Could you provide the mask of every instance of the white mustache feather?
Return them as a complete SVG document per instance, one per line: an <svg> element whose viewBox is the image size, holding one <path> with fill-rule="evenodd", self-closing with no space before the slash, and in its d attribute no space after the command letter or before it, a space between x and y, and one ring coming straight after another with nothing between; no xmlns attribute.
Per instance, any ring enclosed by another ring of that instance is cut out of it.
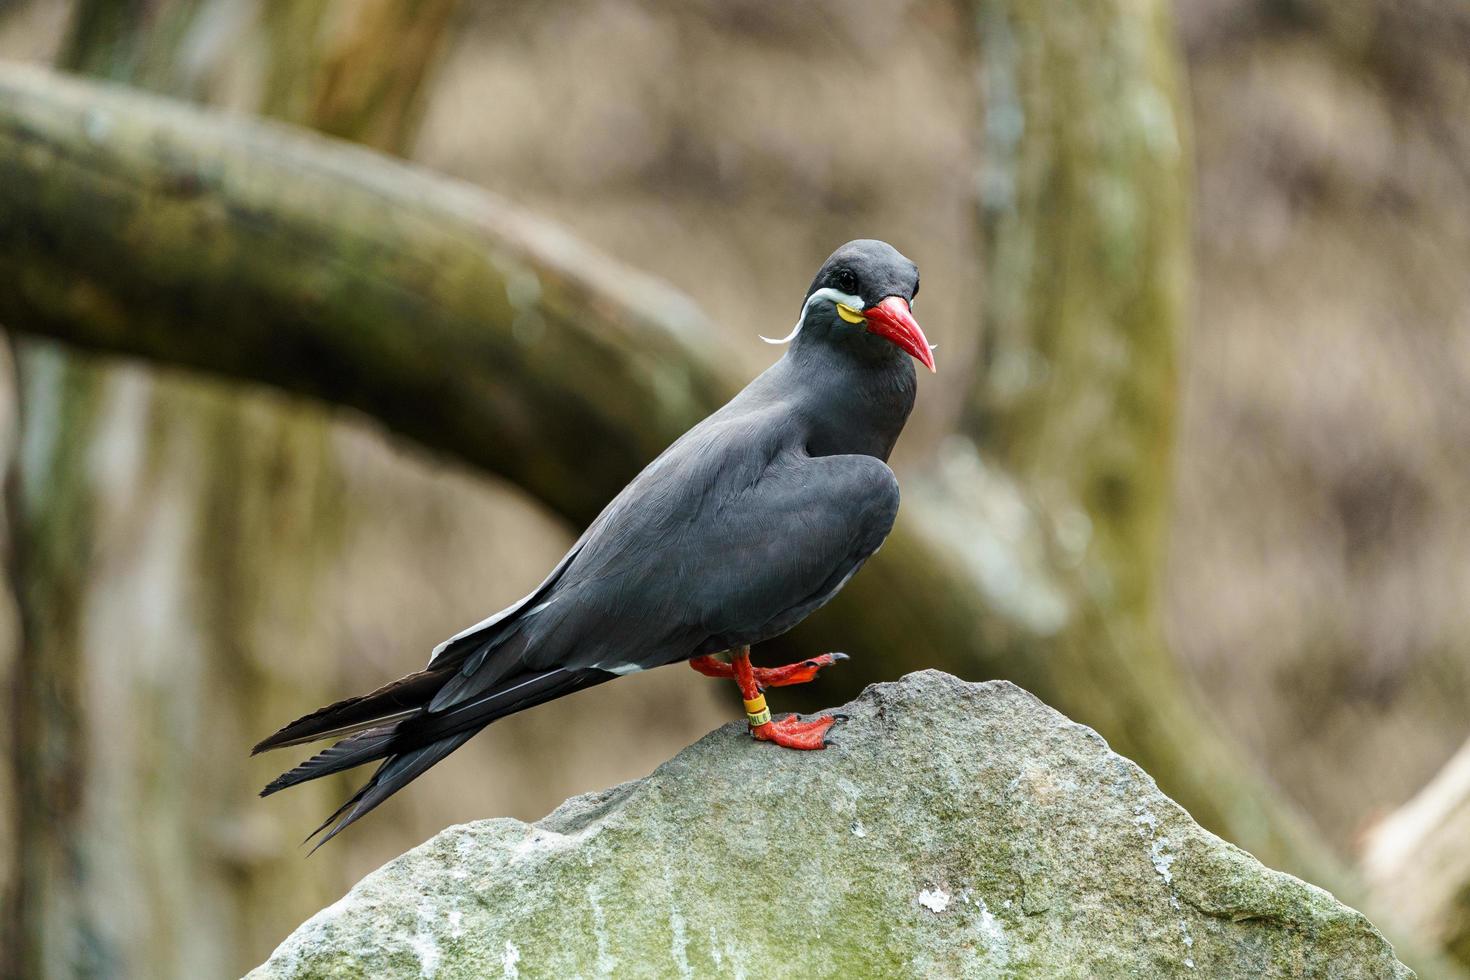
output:
<svg viewBox="0 0 1470 980"><path fill-rule="evenodd" d="M834 305L840 303L856 310L866 309L866 304L861 297L844 293L832 287L824 287L813 292L804 305L800 316L791 332L783 338L775 339L759 335L759 339L769 344L777 345L789 343L798 335L805 321L806 316L813 303L819 300L830 300Z"/></svg>

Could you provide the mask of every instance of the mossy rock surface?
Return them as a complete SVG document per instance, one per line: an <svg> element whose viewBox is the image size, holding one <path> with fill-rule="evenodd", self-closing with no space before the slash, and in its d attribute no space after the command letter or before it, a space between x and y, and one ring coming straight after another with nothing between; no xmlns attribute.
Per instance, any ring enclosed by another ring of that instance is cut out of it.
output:
<svg viewBox="0 0 1470 980"><path fill-rule="evenodd" d="M1111 751L1102 738L1007 682L970 684L934 670L871 687L843 711L851 716L826 752L802 754L752 742L736 724L714 731L644 779L571 800L535 825L500 818L451 828L363 879L346 897L302 924L251 977L548 977L1255 977L1392 978L1413 976L1370 922L1320 889L1272 869L1199 827L1135 765Z"/></svg>

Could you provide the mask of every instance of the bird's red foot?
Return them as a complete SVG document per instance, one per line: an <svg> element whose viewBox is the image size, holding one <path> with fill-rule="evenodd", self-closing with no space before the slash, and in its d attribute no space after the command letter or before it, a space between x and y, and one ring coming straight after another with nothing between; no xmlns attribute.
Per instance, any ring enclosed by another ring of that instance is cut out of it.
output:
<svg viewBox="0 0 1470 980"><path fill-rule="evenodd" d="M758 740L769 741L784 747L800 750L821 750L827 746L827 732L841 716L821 716L804 721L795 714L751 728L751 735Z"/></svg>
<svg viewBox="0 0 1470 980"><path fill-rule="evenodd" d="M733 678L740 690L751 734L756 739L799 750L818 750L827 747L826 735L834 723L846 716L821 716L804 721L794 714L779 720L773 720L761 688L768 686L784 686L809 681L824 667L847 658L843 653L824 654L803 662L776 668L757 668L751 665L748 646L730 650L730 663L726 664L707 656L693 658L689 662L694 669L709 676Z"/></svg>
<svg viewBox="0 0 1470 980"><path fill-rule="evenodd" d="M772 668L752 667L754 678L760 689L795 685L812 681L822 669L849 658L847 654L837 652L823 654L801 662ZM735 674L733 665L719 660L711 656L701 656L690 659L689 663L692 668L706 676L718 678L733 678Z"/></svg>

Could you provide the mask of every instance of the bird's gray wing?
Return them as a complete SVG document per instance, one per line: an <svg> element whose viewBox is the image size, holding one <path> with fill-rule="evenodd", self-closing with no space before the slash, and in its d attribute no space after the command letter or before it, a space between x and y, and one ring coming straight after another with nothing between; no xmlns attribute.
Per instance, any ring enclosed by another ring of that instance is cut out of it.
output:
<svg viewBox="0 0 1470 980"><path fill-rule="evenodd" d="M602 527L588 539L547 600L526 615L528 666L595 667L617 673L661 665L701 653L757 642L782 633L831 597L886 538L898 509L898 483L884 462L867 456L810 457L800 447L769 439L741 437L743 433L719 433L695 450L721 448L718 457L694 452L660 472L646 473L624 507L611 508Z"/></svg>
<svg viewBox="0 0 1470 980"><path fill-rule="evenodd" d="M729 502L698 547L712 558L691 589L692 603L709 635L700 652L711 652L760 642L785 632L833 597L886 538L897 514L899 499L897 480L885 462L863 455L812 457L796 450L776 457L758 483Z"/></svg>

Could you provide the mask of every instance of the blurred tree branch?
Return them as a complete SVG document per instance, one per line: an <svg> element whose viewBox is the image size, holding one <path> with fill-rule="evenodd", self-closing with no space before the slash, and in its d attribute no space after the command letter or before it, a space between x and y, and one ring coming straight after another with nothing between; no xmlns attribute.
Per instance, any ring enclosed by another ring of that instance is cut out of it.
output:
<svg viewBox="0 0 1470 980"><path fill-rule="evenodd" d="M1392 921L1440 945L1463 966L1470 967L1470 742L1466 743L1435 777L1415 797L1378 823L1368 834L1362 864L1375 900L1383 908L1392 910Z"/></svg>
<svg viewBox="0 0 1470 980"><path fill-rule="evenodd" d="M16 330L50 336L81 346L200 368L358 408L412 439L508 477L575 521L587 522L618 487L689 424L723 402L734 389L705 318L683 297L588 250L560 231L469 187L363 150L273 125L200 112L123 89L107 89L20 66L0 69L4 119L0 123L0 276L13 285L0 299L0 319Z"/></svg>

